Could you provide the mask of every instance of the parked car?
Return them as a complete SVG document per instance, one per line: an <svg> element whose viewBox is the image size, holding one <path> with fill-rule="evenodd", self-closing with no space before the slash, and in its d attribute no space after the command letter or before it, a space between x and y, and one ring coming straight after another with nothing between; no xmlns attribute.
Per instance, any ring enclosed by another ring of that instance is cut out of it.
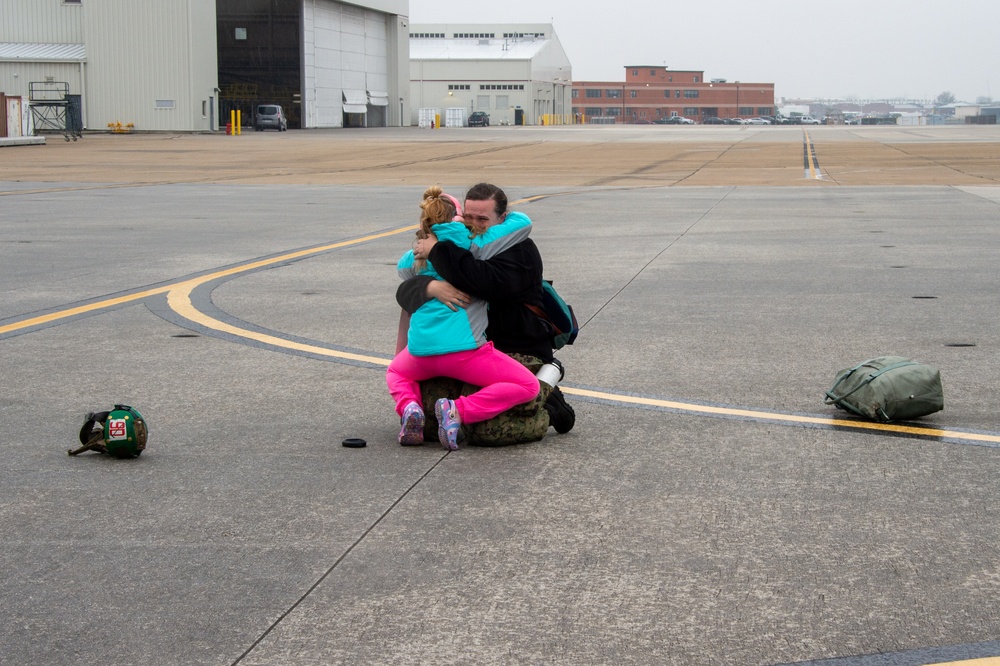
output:
<svg viewBox="0 0 1000 666"><path fill-rule="evenodd" d="M746 120L744 124L755 125L770 125L771 121L765 118L761 117L754 117Z"/></svg>
<svg viewBox="0 0 1000 666"><path fill-rule="evenodd" d="M740 125L744 124L744 120L741 118L728 118L723 120L725 124L734 125Z"/></svg>
<svg viewBox="0 0 1000 666"><path fill-rule="evenodd" d="M469 127L477 126L488 127L490 124L489 114L483 111L474 111L469 117L467 123Z"/></svg>
<svg viewBox="0 0 1000 666"><path fill-rule="evenodd" d="M819 120L807 115L803 115L799 119L800 124L807 125L805 124L814 125L819 125L820 121Z"/></svg>
<svg viewBox="0 0 1000 666"><path fill-rule="evenodd" d="M702 121L703 124L708 124L712 125L725 124L725 121L717 117L705 117Z"/></svg>
<svg viewBox="0 0 1000 666"><path fill-rule="evenodd" d="M257 105L255 117L254 126L255 131L262 131L269 128L277 129L279 131L287 131L287 120L280 105L271 104Z"/></svg>
<svg viewBox="0 0 1000 666"><path fill-rule="evenodd" d="M654 123L659 124L672 124L685 125L694 124L694 121L688 118L681 116L672 116L670 117L662 117L655 120Z"/></svg>

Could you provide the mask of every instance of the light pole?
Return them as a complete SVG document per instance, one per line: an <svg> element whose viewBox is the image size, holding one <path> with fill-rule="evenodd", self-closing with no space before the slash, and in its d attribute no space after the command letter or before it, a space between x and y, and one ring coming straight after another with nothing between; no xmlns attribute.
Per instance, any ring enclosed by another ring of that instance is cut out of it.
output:
<svg viewBox="0 0 1000 666"><path fill-rule="evenodd" d="M741 117L739 103L739 95L740 87L739 82L736 82L736 117Z"/></svg>

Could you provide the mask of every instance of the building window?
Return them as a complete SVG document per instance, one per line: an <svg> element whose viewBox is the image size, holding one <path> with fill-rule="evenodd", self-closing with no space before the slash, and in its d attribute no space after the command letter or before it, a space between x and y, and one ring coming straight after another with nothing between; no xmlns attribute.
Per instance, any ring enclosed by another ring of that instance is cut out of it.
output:
<svg viewBox="0 0 1000 666"><path fill-rule="evenodd" d="M578 90L576 89L572 89L571 92L571 98L573 99L577 99L578 97Z"/></svg>
<svg viewBox="0 0 1000 666"><path fill-rule="evenodd" d="M633 69L632 72L632 76L638 76L638 71L637 69Z"/></svg>
<svg viewBox="0 0 1000 666"><path fill-rule="evenodd" d="M685 107L683 111L685 116L696 116L700 115L700 110L696 107Z"/></svg>
<svg viewBox="0 0 1000 666"><path fill-rule="evenodd" d="M617 116L621 115L621 109L617 107L610 107L605 109L605 113L609 116Z"/></svg>
<svg viewBox="0 0 1000 666"><path fill-rule="evenodd" d="M586 98L602 98L602 91L599 89L586 89Z"/></svg>
<svg viewBox="0 0 1000 666"><path fill-rule="evenodd" d="M629 92L631 98L636 98L637 96L637 91L635 90L633 90Z"/></svg>
<svg viewBox="0 0 1000 666"><path fill-rule="evenodd" d="M693 79L693 83L699 83L699 78L698 76L694 76Z"/></svg>
<svg viewBox="0 0 1000 666"><path fill-rule="evenodd" d="M470 90L470 84L448 84L448 90Z"/></svg>
<svg viewBox="0 0 1000 666"><path fill-rule="evenodd" d="M175 105L174 100L167 100L159 99L155 101L155 109L173 109Z"/></svg>
<svg viewBox="0 0 1000 666"><path fill-rule="evenodd" d="M753 107L739 107L737 113L741 116L748 116L753 115L754 111L753 112Z"/></svg>
<svg viewBox="0 0 1000 666"><path fill-rule="evenodd" d="M681 92L680 90L676 90L675 93L675 98L680 98L681 96Z"/></svg>
<svg viewBox="0 0 1000 666"><path fill-rule="evenodd" d="M459 39L491 39L495 37L495 33L455 33L452 38Z"/></svg>
<svg viewBox="0 0 1000 666"><path fill-rule="evenodd" d="M411 39L444 39L446 34L442 33L411 33L410 36Z"/></svg>
<svg viewBox="0 0 1000 666"><path fill-rule="evenodd" d="M772 107L757 107L757 115L764 116L768 116L772 115Z"/></svg>
<svg viewBox="0 0 1000 666"><path fill-rule="evenodd" d="M665 98L669 99L671 96L671 91L669 90L665 90L664 93Z"/></svg>
<svg viewBox="0 0 1000 666"><path fill-rule="evenodd" d="M613 99L621 98L624 90L612 89L606 89L606 97Z"/></svg>
<svg viewBox="0 0 1000 666"><path fill-rule="evenodd" d="M82 0L63 0L63 4L82 4Z"/></svg>
<svg viewBox="0 0 1000 666"><path fill-rule="evenodd" d="M524 84L479 84L479 90L524 90Z"/></svg>
<svg viewBox="0 0 1000 666"><path fill-rule="evenodd" d="M684 90L684 97L688 99L692 99L699 98L699 90L694 89L694 90L690 89L688 90Z"/></svg>
<svg viewBox="0 0 1000 666"><path fill-rule="evenodd" d="M586 107L585 110L585 115L590 116L602 116L602 109L598 107Z"/></svg>
<svg viewBox="0 0 1000 666"><path fill-rule="evenodd" d="M651 76L655 76L656 74L656 70L654 69L650 69L650 74Z"/></svg>

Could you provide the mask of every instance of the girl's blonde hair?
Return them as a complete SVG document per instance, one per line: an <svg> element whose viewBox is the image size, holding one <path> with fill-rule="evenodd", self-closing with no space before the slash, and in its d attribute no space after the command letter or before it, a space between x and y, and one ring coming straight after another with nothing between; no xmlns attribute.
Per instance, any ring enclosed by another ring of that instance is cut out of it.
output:
<svg viewBox="0 0 1000 666"><path fill-rule="evenodd" d="M433 225L453 220L456 214L455 207L450 198L446 196L440 186L432 186L425 190L420 206L421 210L420 227L417 232L417 238L422 239L427 238Z"/></svg>
<svg viewBox="0 0 1000 666"><path fill-rule="evenodd" d="M453 199L444 193L440 186L431 186L425 190L420 205L421 210L420 225L416 233L417 239L424 239L429 236L433 225L454 220L456 216L456 206ZM426 265L426 260L418 260L414 262L417 270L422 270Z"/></svg>

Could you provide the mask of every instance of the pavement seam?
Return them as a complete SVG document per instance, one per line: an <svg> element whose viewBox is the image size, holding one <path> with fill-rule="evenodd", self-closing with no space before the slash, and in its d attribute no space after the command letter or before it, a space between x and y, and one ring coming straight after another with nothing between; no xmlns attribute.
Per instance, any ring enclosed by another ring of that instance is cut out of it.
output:
<svg viewBox="0 0 1000 666"><path fill-rule="evenodd" d="M300 606L330 575L351 553L408 495L413 490L439 466L452 451L445 451L437 461L429 468L378 517L338 558L320 577L253 642L248 649L232 662L231 666L235 666L248 656L280 623Z"/></svg>
<svg viewBox="0 0 1000 666"><path fill-rule="evenodd" d="M662 249L647 261L643 266L639 268L631 278L603 304L585 321L580 326L581 330L631 285L633 281L639 277L649 266L674 245L688 234L692 229L703 221L709 214L730 195L734 188L728 188L723 196L714 203L708 209Z"/></svg>

